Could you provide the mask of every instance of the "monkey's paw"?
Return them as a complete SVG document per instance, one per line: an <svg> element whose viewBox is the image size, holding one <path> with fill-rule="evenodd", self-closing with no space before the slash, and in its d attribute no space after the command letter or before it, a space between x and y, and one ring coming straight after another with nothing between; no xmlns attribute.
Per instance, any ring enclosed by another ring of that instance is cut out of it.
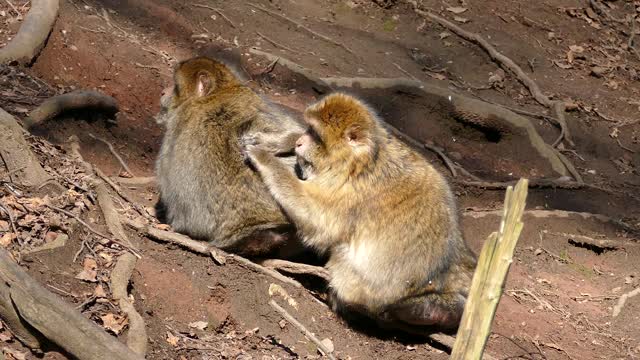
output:
<svg viewBox="0 0 640 360"><path fill-rule="evenodd" d="M247 158L252 164L258 168L268 165L273 155L269 153L266 149L262 148L258 145L247 145L245 148L245 153Z"/></svg>

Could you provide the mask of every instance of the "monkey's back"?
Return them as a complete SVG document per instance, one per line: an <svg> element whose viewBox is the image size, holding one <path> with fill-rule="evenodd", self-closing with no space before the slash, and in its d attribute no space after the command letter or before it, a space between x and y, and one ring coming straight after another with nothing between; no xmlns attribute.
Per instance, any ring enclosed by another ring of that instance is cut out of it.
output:
<svg viewBox="0 0 640 360"><path fill-rule="evenodd" d="M161 200L165 206L168 223L176 230L196 238L207 240L222 248L230 246L258 231L281 227L289 223L256 173L246 165L240 148L239 137L249 132L278 131L279 124L273 121L273 117L263 112L264 102L248 88L239 87L229 91L221 91L208 97L187 102L178 109L178 119L173 127L167 127L157 164Z"/></svg>

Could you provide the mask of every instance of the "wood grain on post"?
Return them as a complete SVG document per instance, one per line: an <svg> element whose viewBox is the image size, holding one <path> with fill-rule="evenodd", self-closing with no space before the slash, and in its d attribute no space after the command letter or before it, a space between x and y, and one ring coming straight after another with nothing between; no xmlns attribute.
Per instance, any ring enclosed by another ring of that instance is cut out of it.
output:
<svg viewBox="0 0 640 360"><path fill-rule="evenodd" d="M499 231L491 234L484 245L478 260L478 264L472 282L469 296L459 328L451 356L452 360L470 360L481 359L487 341L498 304L502 294L507 273L511 264L515 247L523 226L521 219L524 211L528 187L528 179L522 179L515 185L515 190L511 187L507 188L504 208Z"/></svg>

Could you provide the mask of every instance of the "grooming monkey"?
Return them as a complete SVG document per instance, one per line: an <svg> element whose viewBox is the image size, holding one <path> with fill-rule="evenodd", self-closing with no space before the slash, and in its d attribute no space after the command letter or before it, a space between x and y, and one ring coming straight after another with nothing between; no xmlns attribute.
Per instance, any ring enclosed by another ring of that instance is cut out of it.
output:
<svg viewBox="0 0 640 360"><path fill-rule="evenodd" d="M360 101L348 95L335 93L307 108L304 115L309 130L296 142L297 160L306 180L302 181L295 176L265 148L258 144L247 144L245 150L274 197L296 225L303 242L321 252L329 252L328 268L332 277L330 285L334 310L341 313L359 313L374 319L384 326L410 331L433 327L453 329L458 326L465 304L476 261L463 239L458 224L453 194L444 178L418 153L391 135L373 111Z"/></svg>
<svg viewBox="0 0 640 360"><path fill-rule="evenodd" d="M249 167L241 151L239 140L264 144L267 151L275 155L293 154L296 139L304 132L303 127L290 117L280 112L250 89L224 63L205 57L196 57L178 64L174 73L174 85L163 92L160 112L155 119L166 128L156 167L160 196L159 209L173 229L198 239L208 240L215 246L248 256L267 255L295 242L295 231L262 182L258 174ZM291 169L296 159L290 155Z"/></svg>

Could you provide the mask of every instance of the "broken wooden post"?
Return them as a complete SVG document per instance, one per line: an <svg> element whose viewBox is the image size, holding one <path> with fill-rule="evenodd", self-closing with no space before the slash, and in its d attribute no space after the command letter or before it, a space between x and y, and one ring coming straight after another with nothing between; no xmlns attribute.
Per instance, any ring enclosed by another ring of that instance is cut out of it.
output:
<svg viewBox="0 0 640 360"><path fill-rule="evenodd" d="M473 278L468 299L450 359L459 360L468 360L481 359L487 341L498 304L502 294L505 281L512 259L515 247L523 226L521 219L524 211L528 187L528 179L522 179L515 185L515 190L511 187L507 188L504 208L499 231L491 234L484 245L480 254L476 271Z"/></svg>

